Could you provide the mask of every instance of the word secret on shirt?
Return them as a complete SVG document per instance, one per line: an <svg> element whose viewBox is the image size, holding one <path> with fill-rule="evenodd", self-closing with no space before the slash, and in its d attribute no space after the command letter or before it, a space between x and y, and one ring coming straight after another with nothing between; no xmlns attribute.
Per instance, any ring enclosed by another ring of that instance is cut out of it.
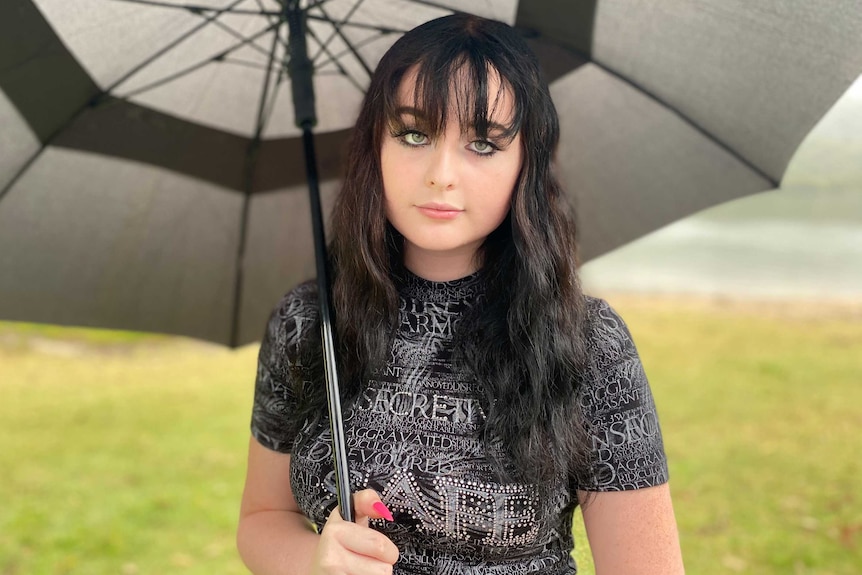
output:
<svg viewBox="0 0 862 575"><path fill-rule="evenodd" d="M367 387L357 401L356 407L370 412L417 419L427 419L452 423L476 423L484 419L485 415L480 404L476 399L468 397L460 397L439 393L424 393L420 391L406 391L383 387Z"/></svg>

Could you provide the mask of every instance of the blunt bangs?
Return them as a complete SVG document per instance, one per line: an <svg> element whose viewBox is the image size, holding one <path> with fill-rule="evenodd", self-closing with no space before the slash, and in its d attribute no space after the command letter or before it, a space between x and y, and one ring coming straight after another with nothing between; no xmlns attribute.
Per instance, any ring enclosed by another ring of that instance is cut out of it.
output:
<svg viewBox="0 0 862 575"><path fill-rule="evenodd" d="M401 130L405 128L405 114L414 118L409 126L420 130L432 137L439 136L445 129L449 120L458 121L463 133L472 132L482 139L491 136L509 143L521 130L525 116L524 103L528 97L514 63L506 57L507 48L496 38L484 31L478 31L468 26L450 30L427 30L429 38L413 37L413 44L424 46L420 52L392 50L405 56L393 66L391 75L384 89L384 121L389 125L380 129ZM398 99L400 83L411 74L416 74L412 103L406 105ZM512 97L513 111L510 118L494 117L506 92Z"/></svg>

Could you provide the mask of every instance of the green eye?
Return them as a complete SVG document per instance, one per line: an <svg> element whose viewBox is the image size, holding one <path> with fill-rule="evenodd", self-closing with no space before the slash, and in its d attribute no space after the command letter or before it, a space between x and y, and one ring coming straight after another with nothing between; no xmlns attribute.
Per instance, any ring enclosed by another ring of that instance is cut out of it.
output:
<svg viewBox="0 0 862 575"><path fill-rule="evenodd" d="M411 145L422 145L427 143L427 136L421 133L412 131L407 133L403 136L405 142Z"/></svg>
<svg viewBox="0 0 862 575"><path fill-rule="evenodd" d="M490 155L496 151L496 147L491 143L487 141L483 140L472 141L470 145L472 150L473 151L481 155Z"/></svg>

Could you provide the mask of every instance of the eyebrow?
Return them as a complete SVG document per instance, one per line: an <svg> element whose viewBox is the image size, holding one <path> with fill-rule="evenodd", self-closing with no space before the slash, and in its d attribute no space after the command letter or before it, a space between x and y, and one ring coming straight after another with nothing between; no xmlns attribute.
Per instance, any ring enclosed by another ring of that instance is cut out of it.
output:
<svg viewBox="0 0 862 575"><path fill-rule="evenodd" d="M397 116L405 115L411 115L418 119L420 122L427 121L427 117L423 111L417 108L410 106L400 106L394 110ZM488 121L487 123L489 131L498 131L506 133L510 130L510 128L496 122Z"/></svg>

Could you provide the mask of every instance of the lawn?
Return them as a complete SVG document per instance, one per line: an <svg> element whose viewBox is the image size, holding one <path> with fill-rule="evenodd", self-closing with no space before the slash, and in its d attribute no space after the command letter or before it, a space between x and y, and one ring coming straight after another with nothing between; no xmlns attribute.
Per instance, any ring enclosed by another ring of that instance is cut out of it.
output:
<svg viewBox="0 0 862 575"><path fill-rule="evenodd" d="M0 575L245 574L234 548L233 535L242 482L256 351L254 345L234 351L179 339L76 330L0 324ZM656 299L610 298L634 333L658 403L671 469L673 491L687 569L692 575L724 573L850 575L862 570L862 313L783 305L759 313L754 306L672 305ZM584 573L592 573L584 542L579 552Z"/></svg>

